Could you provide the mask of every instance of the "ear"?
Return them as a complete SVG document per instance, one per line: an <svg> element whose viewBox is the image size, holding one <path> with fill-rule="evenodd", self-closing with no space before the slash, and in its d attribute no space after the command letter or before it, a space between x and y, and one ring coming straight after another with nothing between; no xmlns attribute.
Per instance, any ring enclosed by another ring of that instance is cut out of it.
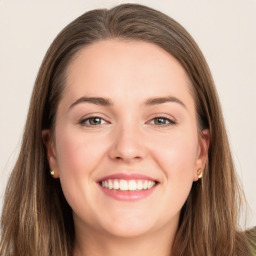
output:
<svg viewBox="0 0 256 256"><path fill-rule="evenodd" d="M46 150L48 162L51 169L51 170L48 171L54 170L54 174L53 176L54 178L58 178L59 177L59 173L57 161L56 154L55 143L54 145L53 137L51 134L50 130L43 130L42 132L42 136L43 140Z"/></svg>
<svg viewBox="0 0 256 256"><path fill-rule="evenodd" d="M194 181L196 181L199 179L198 174L198 170L201 169L203 173L208 159L208 152L210 140L209 135L209 131L208 129L204 129L199 136L199 141L198 145L197 156L195 164L194 177Z"/></svg>

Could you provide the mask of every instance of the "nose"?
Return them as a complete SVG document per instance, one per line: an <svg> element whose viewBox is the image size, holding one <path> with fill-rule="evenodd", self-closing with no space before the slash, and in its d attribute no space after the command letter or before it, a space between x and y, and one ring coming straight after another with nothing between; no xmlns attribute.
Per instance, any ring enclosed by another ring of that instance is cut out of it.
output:
<svg viewBox="0 0 256 256"><path fill-rule="evenodd" d="M117 161L121 161L125 163L130 163L139 161L146 157L147 152L145 142L143 139L143 136L141 131L139 127L134 127L128 126L130 127L121 128L115 131L113 136L112 143L111 147L109 151L109 157L113 160Z"/></svg>

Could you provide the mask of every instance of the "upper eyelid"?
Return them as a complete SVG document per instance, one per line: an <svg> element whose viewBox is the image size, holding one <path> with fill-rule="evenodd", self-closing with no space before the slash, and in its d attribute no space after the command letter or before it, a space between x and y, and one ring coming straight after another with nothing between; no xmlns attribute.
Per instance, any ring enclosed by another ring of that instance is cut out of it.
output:
<svg viewBox="0 0 256 256"><path fill-rule="evenodd" d="M98 115L91 115L89 116L83 117L79 119L78 120L78 124L83 125L87 125L84 123L90 119L97 118L98 118L104 121L104 124L107 123L109 123L109 121L108 121L104 118ZM92 126L94 125L87 124L88 126ZM94 126L104 125L102 124L98 124L100 125L96 125Z"/></svg>
<svg viewBox="0 0 256 256"><path fill-rule="evenodd" d="M149 120L151 120L155 118L163 118L171 120L169 121L177 122L177 120L174 116L167 113L153 113L155 114L151 114L148 119Z"/></svg>
<svg viewBox="0 0 256 256"><path fill-rule="evenodd" d="M101 113L90 113L85 115L84 114L81 118L80 116L77 120L78 120L79 123L79 121L91 118L93 118L97 117L102 119L106 121L109 119L109 118L104 115Z"/></svg>
<svg viewBox="0 0 256 256"><path fill-rule="evenodd" d="M80 119L82 120L87 120L96 118L106 121L105 119L99 116L92 116L84 118Z"/></svg>
<svg viewBox="0 0 256 256"><path fill-rule="evenodd" d="M177 123L177 119L173 116L167 113L156 113L152 114L146 118L145 117L145 121L146 123L154 119L159 118L164 118L168 120L170 120L171 123ZM80 118L77 119L78 124L79 123L83 121L91 118L95 118L97 117L104 120L105 122L109 123L111 122L111 118L102 113L90 113L85 115Z"/></svg>
<svg viewBox="0 0 256 256"><path fill-rule="evenodd" d="M159 116L152 118L147 122L150 122L154 120L155 119L162 118L168 120L170 124L176 124L177 122L177 121L167 117L163 116Z"/></svg>

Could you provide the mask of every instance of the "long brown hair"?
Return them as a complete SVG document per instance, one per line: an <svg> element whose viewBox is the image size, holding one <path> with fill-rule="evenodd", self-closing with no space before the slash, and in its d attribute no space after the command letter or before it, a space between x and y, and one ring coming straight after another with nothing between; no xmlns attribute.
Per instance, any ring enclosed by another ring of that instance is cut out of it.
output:
<svg viewBox="0 0 256 256"><path fill-rule="evenodd" d="M164 49L177 59L185 70L193 87L193 91L197 112L199 129L209 129L210 139L208 162L202 180L193 184L192 190L181 212L179 225L172 249L172 255L179 256L213 256L220 255L225 256L248 255L249 251L246 238L242 232L238 232L237 224L240 195L220 106L212 77L207 64L199 48L187 31L175 21L164 14L145 6L133 4L123 4L112 9L93 10L82 15L61 31L52 44L47 52L40 69L34 87L24 133L21 150L7 186L1 222L2 234L0 249L0 255L31 256L71 256L75 239L72 212L63 195L59 181L50 177L48 164L42 138L42 129L54 129L56 111L65 85L66 73L69 64L76 53L85 46L96 41L112 38L118 38L124 40L137 40L149 42L157 45Z"/></svg>

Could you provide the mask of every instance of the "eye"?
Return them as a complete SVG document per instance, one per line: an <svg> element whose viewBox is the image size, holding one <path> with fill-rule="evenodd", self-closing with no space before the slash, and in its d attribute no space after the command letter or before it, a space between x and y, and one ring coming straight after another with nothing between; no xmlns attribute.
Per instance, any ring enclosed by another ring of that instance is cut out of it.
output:
<svg viewBox="0 0 256 256"><path fill-rule="evenodd" d="M172 120L168 118L164 117L156 117L152 119L148 122L151 124L159 126L164 126L173 125L177 123Z"/></svg>
<svg viewBox="0 0 256 256"><path fill-rule="evenodd" d="M94 117L89 117L81 120L79 123L83 126L99 126L104 124L107 123L103 118L96 116L92 116Z"/></svg>

